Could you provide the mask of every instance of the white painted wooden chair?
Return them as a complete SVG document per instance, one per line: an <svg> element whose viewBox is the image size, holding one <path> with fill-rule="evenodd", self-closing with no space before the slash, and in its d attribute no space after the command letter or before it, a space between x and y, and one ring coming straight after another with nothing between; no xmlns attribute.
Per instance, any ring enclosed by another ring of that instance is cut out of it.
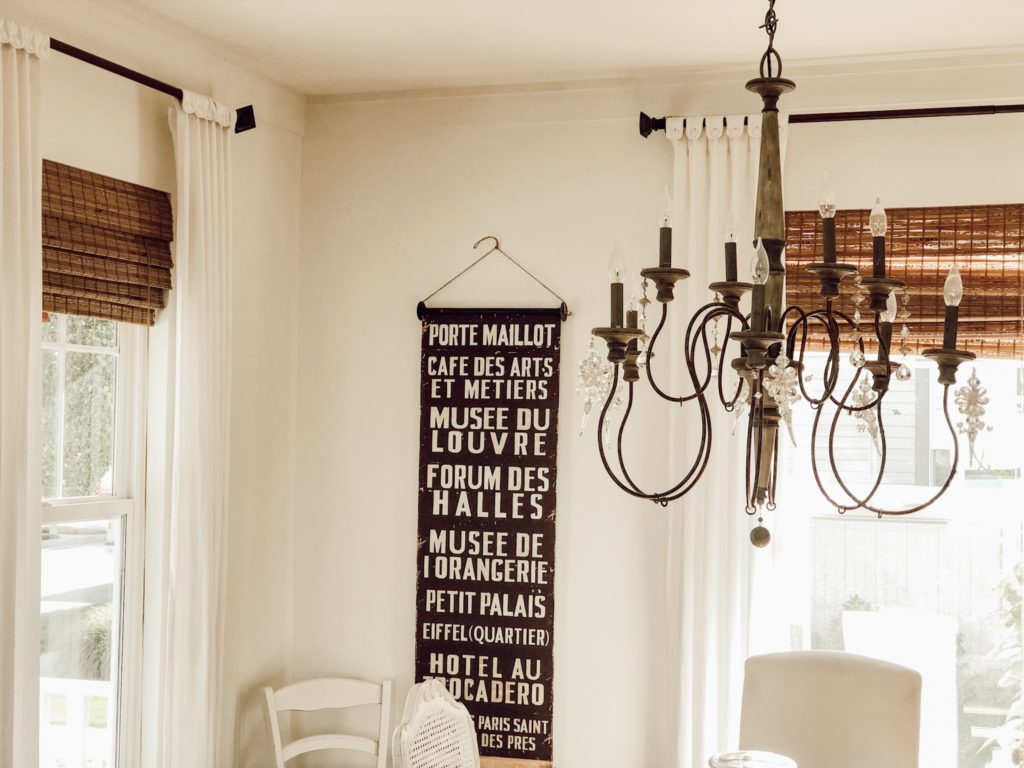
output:
<svg viewBox="0 0 1024 768"><path fill-rule="evenodd" d="M408 695L402 721L394 733L392 750L395 768L479 768L480 764L476 733L471 716L464 705L455 699L440 680L430 679L413 686Z"/></svg>
<svg viewBox="0 0 1024 768"><path fill-rule="evenodd" d="M284 763L299 755L320 750L351 750L375 755L377 768L386 768L387 738L389 729L391 694L391 680L376 683L344 678L320 678L295 683L274 691L271 687L265 687L266 712L274 748L276 768L285 768ZM304 737L282 745L278 713L285 711L311 711L347 708L374 704L379 707L379 727L377 740L355 735L339 734L321 734Z"/></svg>

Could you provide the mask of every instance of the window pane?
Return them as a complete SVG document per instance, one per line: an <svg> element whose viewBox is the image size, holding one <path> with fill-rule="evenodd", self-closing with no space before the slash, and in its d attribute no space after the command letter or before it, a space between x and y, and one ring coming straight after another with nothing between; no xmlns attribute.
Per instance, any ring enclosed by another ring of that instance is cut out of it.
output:
<svg viewBox="0 0 1024 768"><path fill-rule="evenodd" d="M62 495L66 497L111 495L113 487L113 462L115 363L115 358L107 354L80 352L67 352L65 360L63 475Z"/></svg>
<svg viewBox="0 0 1024 768"><path fill-rule="evenodd" d="M833 649L875 657L917 669L923 676L921 765L931 768L1009 768L1020 745L1021 672L1024 668L1022 615L1024 516L1022 480L1024 413L1018 361L980 360L961 369L950 395L950 418L960 430L960 467L947 493L931 507L908 517L879 519L850 512L841 516L816 491L808 464L812 411L805 406L794 409L797 448L787 450L780 464L782 497L787 499L786 518L776 517L780 540L787 549L791 601L781 612L791 617L793 648ZM914 378L894 385L883 404L889 469L877 498L890 508L906 508L933 495L946 478L952 458L952 443L942 410L942 387L937 385L935 367L922 360L908 359ZM866 419L840 418L833 452L852 491L870 488L881 459L873 422ZM968 401L973 396L987 397L980 423L975 423L973 456L969 438ZM826 442L829 423L824 423L818 441L819 472L827 474ZM822 358L818 358L805 369L817 384ZM984 394L967 386L975 368ZM835 499L842 493L835 483L823 478Z"/></svg>
<svg viewBox="0 0 1024 768"><path fill-rule="evenodd" d="M66 337L67 343L77 345L105 347L112 348L117 346L117 325L115 321L67 315Z"/></svg>
<svg viewBox="0 0 1024 768"><path fill-rule="evenodd" d="M57 342L59 339L59 316L57 315L46 313L44 321L42 325L42 342Z"/></svg>
<svg viewBox="0 0 1024 768"><path fill-rule="evenodd" d="M116 608L120 601L118 577L122 556L119 519L44 526L41 567L40 748L41 768L113 767L116 688L111 673L111 661L120 631Z"/></svg>
<svg viewBox="0 0 1024 768"><path fill-rule="evenodd" d="M58 351L43 349L42 354L42 443L41 490L43 499L59 496L57 477L58 435L58 424L60 417Z"/></svg>

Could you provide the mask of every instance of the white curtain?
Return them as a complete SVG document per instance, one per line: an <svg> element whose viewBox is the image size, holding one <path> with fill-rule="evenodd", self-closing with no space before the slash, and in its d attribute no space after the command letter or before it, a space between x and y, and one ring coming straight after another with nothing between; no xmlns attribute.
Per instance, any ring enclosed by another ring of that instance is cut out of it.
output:
<svg viewBox="0 0 1024 768"><path fill-rule="evenodd" d="M206 98L186 92L182 104L171 111L170 120L175 149L177 180L175 206L174 373L168 423L172 424L169 511L163 529L163 622L160 715L155 754L159 768L208 768L215 764L222 647L226 556L225 535L228 507L229 433L231 374L231 146L234 112Z"/></svg>
<svg viewBox="0 0 1024 768"><path fill-rule="evenodd" d="M682 768L703 768L711 754L736 746L744 662L747 656L753 614L751 597L757 558L764 556L750 545L749 530L756 523L744 513L744 425L732 432L736 417L724 411L716 393L710 396L713 436L709 463L700 483L675 506L669 542L668 611L676 617L679 691L678 765ZM745 116L671 118L665 131L674 148L673 198L674 202L673 264L691 271L670 312L687 317L713 297L707 284L725 279L724 241L731 210L738 250L739 280L749 282L760 136L761 114ZM692 461L701 426L695 407L689 403L682 430L675 430L670 455L674 466ZM681 337L672 348L675 392L688 391L679 354ZM719 345L724 346L725 322L720 323ZM785 147L787 122L781 119L781 135Z"/></svg>
<svg viewBox="0 0 1024 768"><path fill-rule="evenodd" d="M40 58L48 52L48 38L0 17L0 767L30 768L38 763L37 705L39 648L38 644L40 513L40 481L39 477L41 280L41 157L39 144Z"/></svg>

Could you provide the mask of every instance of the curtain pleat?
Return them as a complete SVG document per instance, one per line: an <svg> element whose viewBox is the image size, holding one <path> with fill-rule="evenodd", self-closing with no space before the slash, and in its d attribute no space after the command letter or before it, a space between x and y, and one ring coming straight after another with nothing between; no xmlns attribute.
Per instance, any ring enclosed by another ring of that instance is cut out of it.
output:
<svg viewBox="0 0 1024 768"><path fill-rule="evenodd" d="M667 612L675 617L677 658L673 660L678 676L677 757L680 768L705 766L710 755L737 744L744 664L753 614L751 596L756 555L747 535L754 522L744 514L744 424L735 427L735 416L724 411L714 393L709 404L714 438L705 474L693 490L673 506L668 557ZM674 147L674 265L689 269L692 276L678 287L670 313L688 316L713 298L707 284L725 279L724 240L731 210L738 249L739 279L749 281L747 270L751 258L761 122L760 114L747 116L670 118L666 133ZM695 406L684 409L681 425L674 430L668 461L675 475L691 464L702 426ZM672 351L672 391L692 392L680 353L682 337L658 346ZM718 345L725 345L725 321L719 323ZM686 323L677 317L674 326Z"/></svg>
<svg viewBox="0 0 1024 768"><path fill-rule="evenodd" d="M41 279L41 158L39 145L40 57L47 52L48 39L0 17L0 247L0 468L0 768L31 768L38 764L38 639L40 523L40 480L39 476Z"/></svg>
<svg viewBox="0 0 1024 768"><path fill-rule="evenodd" d="M167 540L162 546L164 593L164 628L157 761L160 768L207 767L215 765L218 705L222 659L228 489L231 346L231 128L229 120L213 120L177 107L170 115L176 155L177 183L175 230L175 362L171 483ZM196 104L194 94L184 104Z"/></svg>

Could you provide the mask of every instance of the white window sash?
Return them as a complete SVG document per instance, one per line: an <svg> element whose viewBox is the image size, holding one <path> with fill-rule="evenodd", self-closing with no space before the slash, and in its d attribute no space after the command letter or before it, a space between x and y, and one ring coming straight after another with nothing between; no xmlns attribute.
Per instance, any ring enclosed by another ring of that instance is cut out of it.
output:
<svg viewBox="0 0 1024 768"><path fill-rule="evenodd" d="M145 542L145 448L147 409L148 332L144 327L121 323L118 327L118 348L101 348L45 341L42 347L63 352L82 352L117 355L115 390L114 457L114 484L112 496L49 499L42 502L41 517L42 524L120 519L121 564L113 585L114 603L113 623L121 631L113 632L111 640L111 664L112 684L117 693L117 714L115 728L115 762L123 766L138 765L140 756L143 598ZM64 358L61 354L58 368L60 400L63 408Z"/></svg>

